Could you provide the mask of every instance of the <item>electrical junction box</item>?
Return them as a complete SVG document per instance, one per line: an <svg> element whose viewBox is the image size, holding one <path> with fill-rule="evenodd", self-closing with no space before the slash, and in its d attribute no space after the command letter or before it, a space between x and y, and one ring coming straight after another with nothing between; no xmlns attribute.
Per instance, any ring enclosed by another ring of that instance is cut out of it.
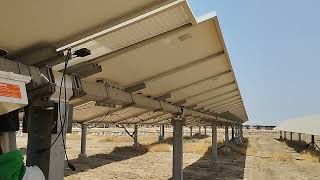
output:
<svg viewBox="0 0 320 180"><path fill-rule="evenodd" d="M25 85L31 81L31 77L10 72L0 71L0 115L10 112L25 106L28 104L28 99Z"/></svg>

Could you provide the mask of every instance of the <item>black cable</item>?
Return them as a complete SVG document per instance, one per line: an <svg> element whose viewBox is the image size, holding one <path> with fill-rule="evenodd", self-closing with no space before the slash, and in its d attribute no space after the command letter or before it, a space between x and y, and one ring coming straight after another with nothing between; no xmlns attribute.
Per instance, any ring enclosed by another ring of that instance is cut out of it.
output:
<svg viewBox="0 0 320 180"><path fill-rule="evenodd" d="M65 146L64 136L63 132L66 121L67 112L66 109L67 105L66 92L67 94L65 78L67 66L69 61L69 57L71 57L71 50L68 50L67 54L64 68L62 77L61 78L60 86L59 90L58 107L60 124L61 128L57 136L53 142L48 148L42 149L37 151L37 153L42 153L48 151L57 141L61 134L62 137L64 150L67 162L68 167L73 171L77 170L76 169L73 164L70 163L68 157L66 150L66 144ZM61 105L60 107L61 101L62 87L62 83L64 83L64 93L65 97L64 98L65 101L64 120L62 124L61 109Z"/></svg>
<svg viewBox="0 0 320 180"><path fill-rule="evenodd" d="M67 55L64 68L63 74L61 78L60 86L59 90L58 105L58 110L60 115L61 115L60 108L61 93L62 89L62 84L64 79L65 73L65 71L67 67L68 62L68 58L69 56ZM37 153L41 153L45 152L50 149L51 149L52 146L56 143L62 132L63 128L61 128L61 129L57 135L57 136L53 142L54 143L51 143L49 147L36 151ZM62 116L58 117L61 118L61 117ZM69 50L68 53L69 55ZM61 119L60 120L61 122Z"/></svg>
<svg viewBox="0 0 320 180"><path fill-rule="evenodd" d="M59 110L60 122L61 130L60 130L62 138L63 145L68 167L73 171L77 170L76 169L72 163L70 163L67 152L66 151L66 146L64 138L64 132L63 134L65 123L66 123L67 111L67 94L66 79L65 74L69 59L69 55L71 55L71 50L69 50L67 56L67 61L66 59L64 70L62 80L63 78L64 88L64 121L62 124L61 111L61 103L60 105L61 100L61 96L59 97L58 112ZM60 85L60 93L62 87ZM61 83L62 85L62 82Z"/></svg>

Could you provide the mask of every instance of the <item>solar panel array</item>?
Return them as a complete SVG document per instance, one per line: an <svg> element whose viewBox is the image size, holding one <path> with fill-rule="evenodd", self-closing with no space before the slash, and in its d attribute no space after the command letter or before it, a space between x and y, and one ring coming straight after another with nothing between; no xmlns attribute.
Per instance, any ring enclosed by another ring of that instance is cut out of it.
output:
<svg viewBox="0 0 320 180"><path fill-rule="evenodd" d="M27 13L24 19L18 19L13 13L9 16L12 22L0 30L1 37L0 42L6 50L17 51L31 45L44 42L57 45L57 50L62 50L71 47L73 52L84 47L90 49L92 55L82 58L75 58L69 62L69 68L84 65L96 64L101 66L102 71L86 77L82 81L93 83L101 83L134 94L140 94L149 98L206 114L217 116L217 120L227 120L242 123L248 120L247 115L235 76L223 38L217 17L213 12L197 18L195 17L187 1L181 0L156 1L134 0L124 4L115 0L95 4L90 2L61 1L67 8L59 8L59 12L54 12L54 8L57 2L52 3L52 11L46 12L46 20L40 15L44 13L42 8L49 5L37 0L32 4L34 9L33 14ZM169 124L172 113L160 110L152 110L138 107L134 104L119 104L112 102L97 102L79 98L70 102L75 105L74 114L74 121L80 123L87 122L137 124ZM193 116L186 116L187 124L199 125L209 123L202 118ZM12 34L8 33L8 29L20 29L13 39ZM63 63L53 67L54 71L63 69ZM33 20L33 26L24 26L25 21ZM14 7L16 2L6 2L7 7ZM8 18L8 12L2 11L0 16ZM62 24L58 19L64 19L64 22L74 22ZM20 13L26 12L24 8ZM26 3L26 7L31 5ZM16 7L25 7L20 5ZM72 11L68 8L72 7Z"/></svg>

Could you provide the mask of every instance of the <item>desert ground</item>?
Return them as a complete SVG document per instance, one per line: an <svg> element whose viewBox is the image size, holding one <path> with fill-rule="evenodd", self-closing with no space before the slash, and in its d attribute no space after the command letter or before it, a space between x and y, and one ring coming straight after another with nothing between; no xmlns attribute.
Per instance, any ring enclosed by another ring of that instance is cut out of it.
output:
<svg viewBox="0 0 320 180"><path fill-rule="evenodd" d="M213 163L210 159L211 143L210 133L208 129L207 135L200 136L196 135L190 137L189 132L185 131L184 144L184 179L224 179L275 180L297 179L316 180L320 180L320 152L311 148L300 152L301 148L306 142L310 142L310 135L303 135L303 142L297 142L298 137L295 133L292 140L279 140L279 135L277 131L263 130L244 130L245 138L243 144L231 143L231 152L226 152L222 147L218 152L218 161ZM119 131L115 133L110 133L113 129L106 128L102 130L92 129L87 137L87 158L77 158L80 151L80 133L75 133L67 135L67 151L71 162L76 166L77 170L73 172L68 168L65 169L65 180L80 180L91 179L93 180L110 179L114 180L133 179L139 180L144 179L155 179L159 180L171 178L172 152L172 138L171 129L167 130L165 142L159 144L156 131L147 130L139 136L139 142L144 146L139 148L133 148L132 138ZM18 146L23 149L26 147L27 135L21 134L17 138ZM223 129L218 130L218 147L223 146ZM319 137L316 137L317 144L320 145ZM195 129L193 133L198 133Z"/></svg>

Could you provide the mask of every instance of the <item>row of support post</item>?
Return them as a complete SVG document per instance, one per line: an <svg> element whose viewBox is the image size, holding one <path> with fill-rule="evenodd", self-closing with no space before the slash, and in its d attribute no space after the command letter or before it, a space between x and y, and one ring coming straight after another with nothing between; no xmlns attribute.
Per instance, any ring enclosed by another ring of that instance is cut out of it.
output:
<svg viewBox="0 0 320 180"><path fill-rule="evenodd" d="M183 180L183 127L185 120L181 115L173 116L171 121L173 128L173 161L172 176L173 180ZM217 122L213 120L211 124L212 144L212 153L211 157L213 161L217 161ZM82 123L81 127L82 131L81 136L81 153L78 157L86 157L86 141L87 125ZM225 124L225 150L230 152L229 143L229 124ZM234 125L234 138L242 138L242 126L238 125ZM136 124L134 127L134 146L138 146L138 127ZM159 138L160 142L164 140L164 125L160 125ZM192 127L190 127L190 132L192 135ZM199 127L199 134L201 134L201 130ZM207 133L205 126L205 134Z"/></svg>
<svg viewBox="0 0 320 180"><path fill-rule="evenodd" d="M182 180L183 178L183 127L184 121L183 117L178 116L174 116L172 119L173 131L173 160L172 179L175 180ZM212 133L212 148L211 157L213 161L217 161L217 123L218 122L212 121L211 125ZM225 147L226 151L230 151L229 144L229 124L225 124ZM242 128L241 124L236 126L237 130L237 138L241 138L241 142L243 137L242 134ZM190 133L192 136L192 127L190 127ZM199 127L199 134L201 134L201 130ZM206 132L206 127L205 129L205 134Z"/></svg>
<svg viewBox="0 0 320 180"><path fill-rule="evenodd" d="M282 139L286 140L287 138L286 134L288 133L285 131L281 131L279 132L280 134L280 140L284 140ZM314 140L315 136L313 135L311 135L311 146L313 146L315 142L315 138ZM302 133L298 133L298 141L301 142L302 140ZM290 132L290 140L293 141L293 132Z"/></svg>

